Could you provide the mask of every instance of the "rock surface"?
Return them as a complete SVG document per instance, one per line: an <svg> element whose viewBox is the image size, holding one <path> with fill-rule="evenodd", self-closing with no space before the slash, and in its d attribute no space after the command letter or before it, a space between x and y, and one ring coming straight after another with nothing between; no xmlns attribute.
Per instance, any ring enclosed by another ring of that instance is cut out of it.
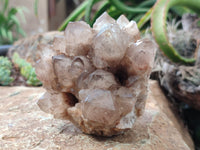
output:
<svg viewBox="0 0 200 150"><path fill-rule="evenodd" d="M173 112L171 105L170 105L160 89L156 81L150 81L150 92L148 96L145 112L135 123L133 129L121 135L108 138L98 137L84 134L69 121L54 119L52 115L45 113L38 108L37 103L38 98L46 91L42 88L18 87L0 87L0 149L4 150L21 149L19 150L32 149L44 149L53 150L57 149L74 150L106 150L127 150L131 149L138 150L194 150L193 142L187 130L183 125L181 121Z"/></svg>
<svg viewBox="0 0 200 150"><path fill-rule="evenodd" d="M40 59L42 54L43 48L38 45L41 45L52 44L55 37L58 38L63 36L64 34L64 32L52 31L53 32L48 32L41 34L39 34L22 39L15 42L12 48L9 49L8 55L11 59L14 52L17 52L20 56L20 57L24 59L30 63L34 66L36 61Z"/></svg>

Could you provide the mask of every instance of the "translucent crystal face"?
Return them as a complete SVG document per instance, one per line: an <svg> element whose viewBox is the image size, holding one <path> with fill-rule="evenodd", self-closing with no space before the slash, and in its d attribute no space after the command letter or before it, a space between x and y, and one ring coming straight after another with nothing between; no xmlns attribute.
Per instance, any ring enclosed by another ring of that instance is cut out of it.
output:
<svg viewBox="0 0 200 150"><path fill-rule="evenodd" d="M145 74L149 74L151 71L153 64L154 58L153 60L155 53L155 46L152 42L147 39L141 39L143 40L139 40L135 43L131 43L128 48L126 52L125 58L123 62L122 61L123 65L127 66L129 75L130 74L141 74L139 75Z"/></svg>
<svg viewBox="0 0 200 150"><path fill-rule="evenodd" d="M144 110L145 102L148 90L148 80L153 64L156 47L153 42L147 39L140 39L140 34L137 25L134 21L130 21L123 15L119 17L116 21L105 12L95 21L93 28L81 21L77 22L70 22L66 29L64 36L55 37L53 44L50 46L44 46L43 57L38 62L36 66L36 72L38 77L42 82L47 91L44 95L38 102L39 107L46 112L53 114L57 118L70 120L85 133L109 136L120 133L125 130L131 129L137 117L141 115Z"/></svg>
<svg viewBox="0 0 200 150"><path fill-rule="evenodd" d="M88 120L88 121L92 121L103 125L111 125L115 122L116 122L119 117L119 113L117 108L115 106L115 102L110 91L106 90L98 89L92 89L87 92L87 97L84 97L86 98L82 100L82 110L84 118Z"/></svg>
<svg viewBox="0 0 200 150"><path fill-rule="evenodd" d="M84 55L87 54L90 49L91 41L93 37L93 32L89 25L82 21L77 22L69 23L65 31L66 43L66 53L70 56Z"/></svg>
<svg viewBox="0 0 200 150"><path fill-rule="evenodd" d="M115 82L115 78L112 73L102 70L99 69L95 71L90 74L85 78L78 81L79 83L79 89L86 89L84 88L91 89L97 89L95 88L102 89L108 89L113 85L117 85L116 80Z"/></svg>
<svg viewBox="0 0 200 150"><path fill-rule="evenodd" d="M93 28L97 33L102 29L112 24L115 24L115 20L109 16L105 11L99 18L98 17L95 23L94 22Z"/></svg>
<svg viewBox="0 0 200 150"><path fill-rule="evenodd" d="M68 71L71 69L71 65L72 61L69 57L67 57L64 55L56 55L58 56L54 56L52 57L53 65L53 69L57 79L57 83L58 83L61 89L61 91L66 92L70 91L70 89L74 86L73 81L73 77L75 76L71 76L73 75Z"/></svg>
<svg viewBox="0 0 200 150"><path fill-rule="evenodd" d="M123 32L117 24L111 24L109 25L108 25L99 31L99 33L94 37L93 42L93 53L94 51L93 64L94 64L96 68L103 69L101 68L111 67L115 65L118 65L124 56L126 51L126 48L129 42L129 39L125 33L126 32ZM99 61L102 61L102 63L99 63ZM98 61L95 60L97 59Z"/></svg>

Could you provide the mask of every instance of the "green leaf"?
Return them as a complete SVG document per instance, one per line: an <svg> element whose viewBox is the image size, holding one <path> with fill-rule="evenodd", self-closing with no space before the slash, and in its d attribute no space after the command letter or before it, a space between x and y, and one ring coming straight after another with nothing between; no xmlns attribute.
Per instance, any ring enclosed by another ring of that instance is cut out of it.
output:
<svg viewBox="0 0 200 150"><path fill-rule="evenodd" d="M24 12L28 12L27 8L23 7L18 7L20 8L16 8L18 13L19 13L21 19L23 23L26 23L26 18L25 20Z"/></svg>
<svg viewBox="0 0 200 150"><path fill-rule="evenodd" d="M138 24L138 28L141 29L146 22L150 20L153 8L149 9L149 11L145 13L145 15L139 20Z"/></svg>
<svg viewBox="0 0 200 150"><path fill-rule="evenodd" d="M110 5L109 1L104 2L102 5L101 5L99 9L95 14L93 19L92 24L93 25L97 18L105 11L110 7Z"/></svg>
<svg viewBox="0 0 200 150"><path fill-rule="evenodd" d="M6 57L0 56L0 67L3 67L7 69L12 69L12 64L8 58Z"/></svg>
<svg viewBox="0 0 200 150"><path fill-rule="evenodd" d="M18 27L17 30L18 33L21 34L24 38L26 35L26 34L22 28L20 27Z"/></svg>
<svg viewBox="0 0 200 150"><path fill-rule="evenodd" d="M151 29L154 36L155 40L159 46L160 50L170 59L174 62L186 64L194 64L195 60L194 58L187 58L183 57L180 55L169 41L166 30L166 20L169 9L174 6L184 6L198 13L200 13L200 1L194 0L189 0L191 1L185 0L158 0L154 6L153 9L151 16Z"/></svg>
<svg viewBox="0 0 200 150"><path fill-rule="evenodd" d="M183 14L188 13L193 13L195 12L190 9L186 7L180 6L175 6L170 9L175 12L175 13L181 17Z"/></svg>
<svg viewBox="0 0 200 150"><path fill-rule="evenodd" d="M117 10L111 10L113 11L108 11L108 13L112 18L116 19L123 13L121 11Z"/></svg>
<svg viewBox="0 0 200 150"><path fill-rule="evenodd" d="M7 39L7 36L6 29L2 27L0 28L0 32L3 38Z"/></svg>
<svg viewBox="0 0 200 150"><path fill-rule="evenodd" d="M20 24L19 21L16 16L12 15L11 14L10 18L19 28Z"/></svg>
<svg viewBox="0 0 200 150"><path fill-rule="evenodd" d="M88 4L88 1L87 0L85 1L74 10L64 21L58 29L59 31L63 31L66 27L70 21L74 21L85 9Z"/></svg>
<svg viewBox="0 0 200 150"><path fill-rule="evenodd" d="M0 25L4 24L6 21L6 19L4 15L2 15L4 14L0 12Z"/></svg>
<svg viewBox="0 0 200 150"><path fill-rule="evenodd" d="M197 22L197 26L200 27L200 20L198 21Z"/></svg>
<svg viewBox="0 0 200 150"><path fill-rule="evenodd" d="M8 7L9 0L4 0L4 1L3 14L4 14Z"/></svg>
<svg viewBox="0 0 200 150"><path fill-rule="evenodd" d="M11 42L9 43L13 43L13 35L11 31L8 31L7 34L8 40Z"/></svg>
<svg viewBox="0 0 200 150"><path fill-rule="evenodd" d="M117 9L125 13L144 13L148 11L148 8L140 8L127 6L122 2L119 0L110 0L110 3L114 5Z"/></svg>
<svg viewBox="0 0 200 150"><path fill-rule="evenodd" d="M137 6L141 8L144 7L148 7L146 6L151 7L152 7L156 1L157 0L147 0L142 2Z"/></svg>
<svg viewBox="0 0 200 150"><path fill-rule="evenodd" d="M82 19L85 15L85 10L79 14L75 20L76 21L78 21Z"/></svg>
<svg viewBox="0 0 200 150"><path fill-rule="evenodd" d="M38 0L35 0L34 7L34 12L37 17L38 15Z"/></svg>
<svg viewBox="0 0 200 150"><path fill-rule="evenodd" d="M95 0L88 0L88 4L86 8L85 19L85 20L89 25L90 23L90 16L93 4L95 3Z"/></svg>
<svg viewBox="0 0 200 150"><path fill-rule="evenodd" d="M136 15L131 19L137 22L139 22L139 21L143 16L144 14L143 13L141 14Z"/></svg>
<svg viewBox="0 0 200 150"><path fill-rule="evenodd" d="M11 73L12 65L8 58L6 57L0 56L0 85L8 85L12 82L13 82L14 79L11 77L10 78Z"/></svg>
<svg viewBox="0 0 200 150"><path fill-rule="evenodd" d="M8 24L6 28L8 29L6 30L10 30L14 28L13 27L15 26L15 24L13 20L9 20Z"/></svg>
<svg viewBox="0 0 200 150"><path fill-rule="evenodd" d="M35 71L35 68L32 67L30 63L29 63L25 60L21 58L20 58L19 54L15 52L12 57L12 60L14 64L20 68L20 74L24 77L25 77L27 81L26 81L28 85L31 85L36 86L41 85L41 83L37 78Z"/></svg>
<svg viewBox="0 0 200 150"><path fill-rule="evenodd" d="M17 9L15 8L11 8L8 13L8 18L10 18L10 16L16 15L17 11Z"/></svg>
<svg viewBox="0 0 200 150"><path fill-rule="evenodd" d="M86 8L88 4L88 0L87 0L85 1L84 1L70 14L64 21L58 29L59 31L63 31L65 29L69 22L74 21L75 21L76 18L84 11L85 11ZM98 1L100 0L95 0L95 2Z"/></svg>

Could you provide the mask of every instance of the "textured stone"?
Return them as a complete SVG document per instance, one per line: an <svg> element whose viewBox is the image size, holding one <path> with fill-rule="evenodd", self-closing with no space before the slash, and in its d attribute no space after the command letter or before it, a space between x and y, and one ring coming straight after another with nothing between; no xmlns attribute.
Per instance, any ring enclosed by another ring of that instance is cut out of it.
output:
<svg viewBox="0 0 200 150"><path fill-rule="evenodd" d="M62 101L57 104L61 104L65 102L65 105L58 105L52 106L52 97L40 99L39 104L40 108L46 112L50 112L55 116L61 116L61 118L66 118L70 120L84 132L89 134L93 134L105 136L110 136L122 133L127 130L132 128L136 119L143 114L148 90L148 80L153 64L156 46L148 39L144 39L138 40L139 31L137 25L134 21L129 22L125 16L120 16L118 20L116 21L110 17L107 13L103 13L96 21L93 28L92 28L83 21L69 23L65 30L65 36L60 38L56 37L55 38L52 45L47 45L39 63L36 66L36 73L38 74L38 78L43 82L49 96L56 97ZM46 109L43 105L43 104L47 105ZM59 109L61 111L54 112ZM62 117L65 113L66 117Z"/></svg>
<svg viewBox="0 0 200 150"><path fill-rule="evenodd" d="M24 59L30 63L34 66L36 62L40 59L43 51L43 48L40 46L38 45L50 45L54 42L58 44L59 41L58 38L61 39L61 37L64 37L64 32L52 31L53 32L48 32L41 34L39 34L32 36L19 40L14 43L12 48L9 49L8 55L11 59L14 52L17 52L20 56L20 57ZM55 48L55 50L58 50L58 48ZM61 46L60 48L62 49Z"/></svg>
<svg viewBox="0 0 200 150"><path fill-rule="evenodd" d="M44 149L53 150L57 149L74 150L103 150L107 149L120 150L130 149L141 150L194 150L193 142L187 130L177 115L172 111L174 110L172 106L165 97L156 81L150 81L150 92L148 96L145 112L141 117L137 119L133 128L123 134L109 138L92 136L84 134L69 121L55 119L50 115L40 110L36 103L39 97L44 94L45 90L41 87L37 88L23 87L0 87L0 149L4 150L5 149L13 150L18 149L22 150L29 149Z"/></svg>

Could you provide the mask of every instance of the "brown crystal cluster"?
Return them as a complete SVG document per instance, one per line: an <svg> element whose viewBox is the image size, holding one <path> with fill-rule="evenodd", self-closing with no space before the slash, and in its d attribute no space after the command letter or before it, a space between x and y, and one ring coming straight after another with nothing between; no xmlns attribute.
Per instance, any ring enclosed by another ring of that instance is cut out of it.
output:
<svg viewBox="0 0 200 150"><path fill-rule="evenodd" d="M120 16L116 21L110 17L107 13L103 13L96 21L92 28L83 21L73 22L69 23L65 31L64 36L60 36L56 37L51 45L43 45L39 46L43 49L42 59L37 62L36 71L38 77L42 82L47 91L38 102L39 107L45 112L53 114L55 118L68 119L81 129L84 133L108 136L121 133L126 130L132 128L136 118L143 113L148 90L148 80L153 64L156 46L150 40L146 39L140 39L140 34L137 25L133 20L129 22L124 15Z"/></svg>

